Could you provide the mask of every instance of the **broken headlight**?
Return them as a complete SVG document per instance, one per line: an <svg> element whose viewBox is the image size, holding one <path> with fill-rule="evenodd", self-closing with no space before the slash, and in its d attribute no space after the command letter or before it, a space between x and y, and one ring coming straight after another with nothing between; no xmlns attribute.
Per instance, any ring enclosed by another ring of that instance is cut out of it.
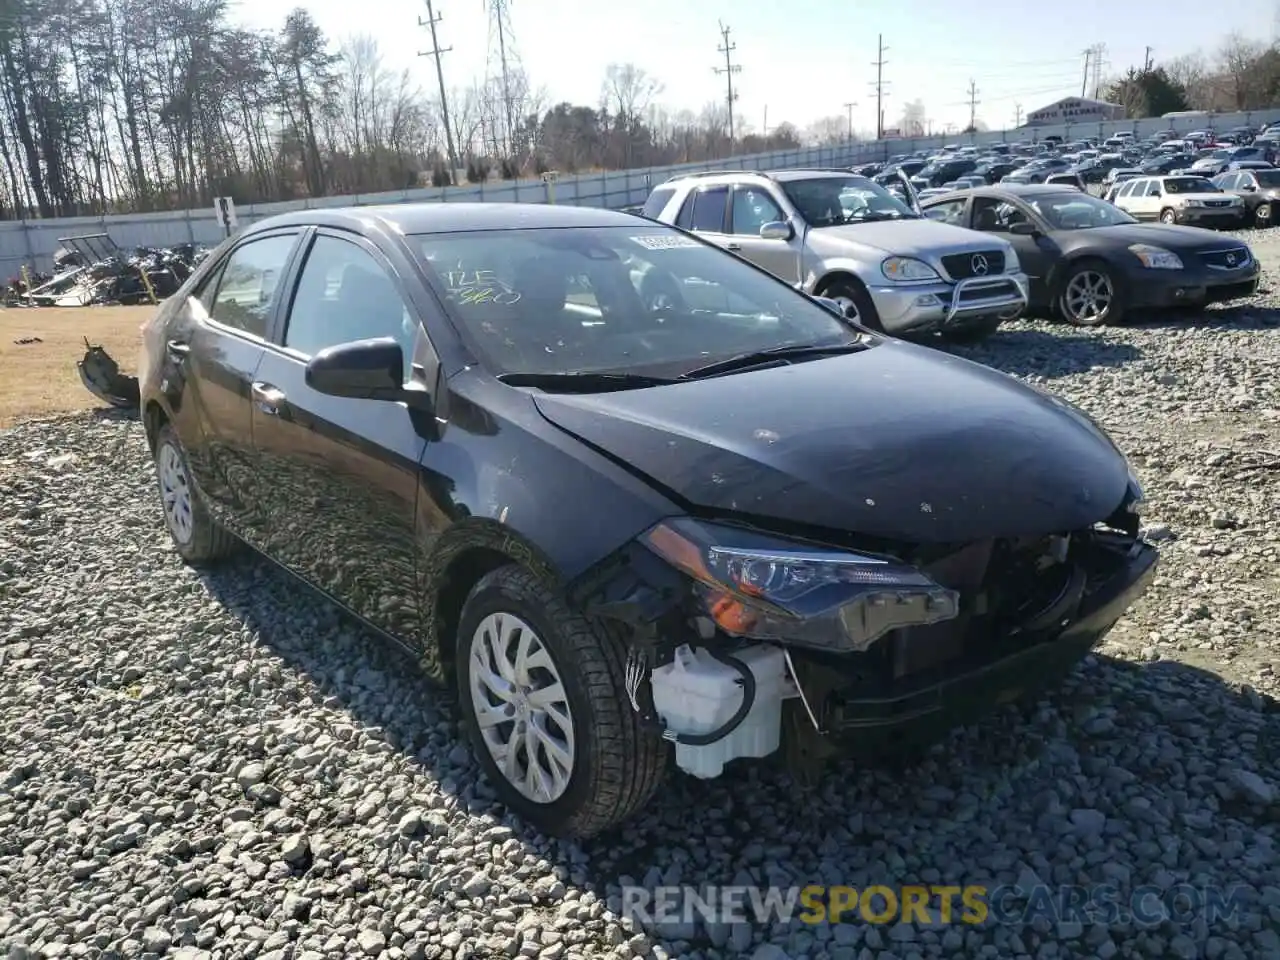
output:
<svg viewBox="0 0 1280 960"><path fill-rule="evenodd" d="M782 540L738 528L681 518L661 522L642 536L642 543L694 580L694 591L706 614L723 632L738 637L789 643L836 652L862 652L894 628L926 625L954 618L959 612L959 595L895 559Z"/></svg>

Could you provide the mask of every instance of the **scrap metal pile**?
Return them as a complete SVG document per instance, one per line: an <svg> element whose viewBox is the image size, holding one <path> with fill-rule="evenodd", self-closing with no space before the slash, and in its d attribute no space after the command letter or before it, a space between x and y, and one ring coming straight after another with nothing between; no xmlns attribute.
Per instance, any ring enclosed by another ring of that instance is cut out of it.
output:
<svg viewBox="0 0 1280 960"><path fill-rule="evenodd" d="M133 305L157 302L174 293L208 254L209 250L201 245L189 243L170 248L141 247L122 250L106 233L58 239L62 247L54 257L54 274L26 276L13 279L3 291L4 306L47 306L66 307L111 304Z"/></svg>

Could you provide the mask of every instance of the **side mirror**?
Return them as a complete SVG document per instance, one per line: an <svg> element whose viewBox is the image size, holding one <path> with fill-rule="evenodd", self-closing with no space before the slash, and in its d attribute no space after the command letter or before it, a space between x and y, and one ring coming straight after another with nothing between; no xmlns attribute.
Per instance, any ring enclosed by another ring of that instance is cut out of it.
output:
<svg viewBox="0 0 1280 960"><path fill-rule="evenodd" d="M760 227L759 235L762 239L790 241L795 235L795 229L789 221L772 221L764 224Z"/></svg>
<svg viewBox="0 0 1280 960"><path fill-rule="evenodd" d="M1008 227L1008 232L1013 235L1034 237L1039 235L1039 231L1034 224L1028 221L1020 221L1012 224Z"/></svg>
<svg viewBox="0 0 1280 960"><path fill-rule="evenodd" d="M399 343L390 337L356 341L332 346L317 353L305 367L305 383L321 394L343 398L407 402L412 406L419 407L429 400L429 393L406 385L404 381L404 352Z"/></svg>

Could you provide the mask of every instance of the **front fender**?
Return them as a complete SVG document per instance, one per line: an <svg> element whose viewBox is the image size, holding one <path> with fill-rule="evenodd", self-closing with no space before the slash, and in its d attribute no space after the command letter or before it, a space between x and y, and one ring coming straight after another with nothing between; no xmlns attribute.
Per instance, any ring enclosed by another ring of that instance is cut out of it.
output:
<svg viewBox="0 0 1280 960"><path fill-rule="evenodd" d="M805 292L815 293L831 275L843 273L854 275L865 287L885 279L879 276L878 268L866 262L851 257L839 257L835 258L826 258L814 264L811 272L807 274ZM879 260L886 256L881 254Z"/></svg>

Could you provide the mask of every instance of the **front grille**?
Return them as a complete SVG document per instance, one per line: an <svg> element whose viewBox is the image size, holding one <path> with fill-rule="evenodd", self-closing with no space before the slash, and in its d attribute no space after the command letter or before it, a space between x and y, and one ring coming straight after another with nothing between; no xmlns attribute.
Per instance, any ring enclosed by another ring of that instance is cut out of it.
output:
<svg viewBox="0 0 1280 960"><path fill-rule="evenodd" d="M958 303L962 305L968 303L1016 295L1018 289L1011 280L1005 280L999 282L966 288L961 291L958 298Z"/></svg>
<svg viewBox="0 0 1280 960"><path fill-rule="evenodd" d="M1215 208L1221 208L1231 206L1231 200L1209 200L1204 202L1206 207Z"/></svg>
<svg viewBox="0 0 1280 960"><path fill-rule="evenodd" d="M998 250L986 250L973 253L955 254L942 257L941 262L948 275L953 279L965 279L977 276L986 276L1004 273L1004 253ZM984 261L987 268L980 269Z"/></svg>
<svg viewBox="0 0 1280 960"><path fill-rule="evenodd" d="M1247 265L1251 259L1249 250L1243 247L1224 250L1208 251L1200 253L1202 261L1208 266L1223 269L1234 269Z"/></svg>

